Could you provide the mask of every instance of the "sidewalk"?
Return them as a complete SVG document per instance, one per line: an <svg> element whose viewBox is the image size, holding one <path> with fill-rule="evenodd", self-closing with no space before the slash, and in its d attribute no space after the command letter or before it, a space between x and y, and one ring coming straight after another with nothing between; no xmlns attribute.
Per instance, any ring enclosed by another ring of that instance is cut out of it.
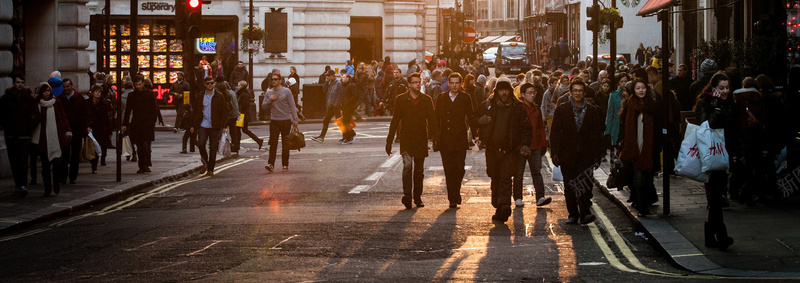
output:
<svg viewBox="0 0 800 283"><path fill-rule="evenodd" d="M725 251L705 247L703 225L707 219L706 200L703 184L674 175L670 179L670 215L662 216L663 210L662 177L657 177L655 183L660 201L650 209L658 216L638 217L637 211L626 202L629 196L629 191L623 190L600 188L601 192L605 194L626 212L631 219L642 227L652 243L665 252L674 263L685 269L702 274L743 277L791 277L800 278L800 197L790 197L783 200L760 203L755 207L748 207L735 201L731 201L731 207L724 210L724 218L729 234L734 240L734 244ZM597 179L604 185L610 171L608 163L603 163L600 170L594 172Z"/></svg>

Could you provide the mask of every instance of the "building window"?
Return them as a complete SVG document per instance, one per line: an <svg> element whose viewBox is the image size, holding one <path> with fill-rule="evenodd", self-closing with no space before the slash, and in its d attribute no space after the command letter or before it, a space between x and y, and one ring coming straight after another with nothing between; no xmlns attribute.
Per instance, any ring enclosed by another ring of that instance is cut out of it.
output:
<svg viewBox="0 0 800 283"><path fill-rule="evenodd" d="M493 21L498 20L503 20L504 18L503 2L505 2L502 0L492 0L492 8L491 19L489 19Z"/></svg>
<svg viewBox="0 0 800 283"><path fill-rule="evenodd" d="M517 0L507 0L506 3L507 3L506 7L507 11L506 16L507 19L514 19L518 18Z"/></svg>
<svg viewBox="0 0 800 283"><path fill-rule="evenodd" d="M476 15L478 20L487 20L488 18L488 0L478 0L477 3L477 13Z"/></svg>

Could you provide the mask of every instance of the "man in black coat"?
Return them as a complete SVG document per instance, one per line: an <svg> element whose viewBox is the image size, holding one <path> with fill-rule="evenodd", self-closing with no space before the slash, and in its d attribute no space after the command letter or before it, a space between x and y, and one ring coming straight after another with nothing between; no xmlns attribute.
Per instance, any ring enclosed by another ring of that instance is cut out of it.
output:
<svg viewBox="0 0 800 283"><path fill-rule="evenodd" d="M134 143L137 149L139 173L151 172L148 166L152 166L151 159L151 145L154 140L155 134L155 124L158 119L163 127L163 121L159 111L154 93L150 90L144 88L144 79L142 75L138 74L133 77L134 87L134 91L129 94L123 119L123 126L121 129L123 132L128 131L132 143ZM131 112L133 117L131 119Z"/></svg>
<svg viewBox="0 0 800 283"><path fill-rule="evenodd" d="M407 209L411 209L412 196L417 207L424 207L421 196L423 190L424 170L424 160L428 155L428 133L431 133L433 139L437 140L438 124L431 97L420 92L421 79L419 73L414 73L409 76L408 85L408 91L396 97L396 108L390 126L386 141L386 153L391 156L394 137L398 130L402 133L403 138L400 142L400 151L404 163L402 176L403 192L402 202Z"/></svg>
<svg viewBox="0 0 800 283"><path fill-rule="evenodd" d="M531 154L531 149L527 146L531 144L532 130L526 111L521 101L517 100L512 94L513 90L510 80L506 77L501 77L497 82L494 91L494 95L480 106L487 112L477 121L481 127L479 132L480 138L477 143L486 145L485 151L488 176L491 178L492 204L496 211L492 217L494 221L506 222L511 214L512 188L512 177L517 173L517 155L522 154Z"/></svg>
<svg viewBox="0 0 800 283"><path fill-rule="evenodd" d="M690 109L694 109L695 103L698 97L710 81L711 77L718 71L718 67L715 61L711 59L705 59L702 63L700 67L700 72L704 75L696 81L691 84L689 90L689 97L691 98Z"/></svg>
<svg viewBox="0 0 800 283"><path fill-rule="evenodd" d="M452 73L449 78L450 91L445 95L439 95L436 104L435 109L440 131L438 135L440 139L434 142L434 151L440 150L445 174L449 204L449 208L456 208L462 201L460 191L465 171L465 164L466 152L469 148L467 130L471 130L473 137L477 137L477 120L470 95L461 89L462 79L460 73Z"/></svg>
<svg viewBox="0 0 800 283"><path fill-rule="evenodd" d="M62 151L62 176L65 178L69 177L69 184L75 184L77 179L80 161L80 154L84 139L91 131L91 127L92 123L87 100L81 95L73 89L73 82L68 77L62 81L63 91L59 97L73 135L68 147ZM66 183L66 179L62 179L60 183Z"/></svg>
<svg viewBox="0 0 800 283"><path fill-rule="evenodd" d="M598 167L603 153L603 148L600 142L604 128L599 108L586 102L585 97L586 84L581 80L573 80L570 84L569 101L559 104L555 110L550 138L551 152L553 164L561 167L563 178L565 199L569 214L568 225L577 223L586 224L593 222L595 218L589 210L591 199L591 193L594 183L592 178L594 169Z"/></svg>
<svg viewBox="0 0 800 283"><path fill-rule="evenodd" d="M4 94L0 99L0 122L4 131L4 136L7 147L7 152L12 172L14 178L15 188L14 194L23 197L27 196L27 191L26 187L27 183L27 151L30 139L32 128L37 122L34 120L35 114L31 109L35 106L36 100L32 95L32 91L25 86L25 78L16 74L13 78L14 82L13 87L7 88Z"/></svg>
<svg viewBox="0 0 800 283"><path fill-rule="evenodd" d="M174 126L174 132L178 131L181 120L183 111L184 97L184 91L191 91L189 83L185 81L185 77L184 72L180 71L177 74L177 80L171 85L170 92L172 96L172 103L175 107L176 111L176 118Z"/></svg>
<svg viewBox="0 0 800 283"><path fill-rule="evenodd" d="M191 134L197 132L198 136L198 145L202 163L205 167L202 173L211 178L214 174L214 168L216 161L216 155L219 143L222 133L227 132L230 119L230 113L233 107L228 101L228 97L226 93L221 92L216 89L216 83L213 78L209 76L204 79L204 85L205 89L198 99L198 103L193 105L194 111L194 118L193 125L190 129ZM208 142L208 148L205 147Z"/></svg>
<svg viewBox="0 0 800 283"><path fill-rule="evenodd" d="M695 101L697 97L692 95L690 92L690 88L693 82L694 82L688 73L688 67L684 64L680 64L677 71L677 75L669 81L669 87L674 91L677 98L681 106L680 111L692 111Z"/></svg>

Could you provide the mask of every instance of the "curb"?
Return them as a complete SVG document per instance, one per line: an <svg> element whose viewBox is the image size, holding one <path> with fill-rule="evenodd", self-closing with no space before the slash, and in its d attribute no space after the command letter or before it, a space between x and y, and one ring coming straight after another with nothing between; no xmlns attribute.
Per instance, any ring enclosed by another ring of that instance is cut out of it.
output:
<svg viewBox="0 0 800 283"><path fill-rule="evenodd" d="M162 173L157 177L153 179L147 180L134 181L117 185L81 198L62 203L58 206L52 206L15 217L20 221L13 223L0 223L0 234L5 234L20 228L26 227L64 215L69 215L96 204L100 204L112 199L131 194L140 190L159 183L166 183L177 179L189 177L203 167L198 160L197 164L190 164ZM218 163L230 160L233 157L224 157L217 160ZM248 150L241 148L240 156Z"/></svg>
<svg viewBox="0 0 800 283"><path fill-rule="evenodd" d="M381 116L377 117L362 117L361 121L356 120L356 122L390 122L392 118L391 116ZM300 122L299 124L321 124L324 119L307 119ZM154 131L165 132L172 132L175 128L171 126L157 126ZM254 126L258 126L269 125L269 120L264 121L260 120L258 121L254 121L249 123L249 125Z"/></svg>
<svg viewBox="0 0 800 283"><path fill-rule="evenodd" d="M651 239L650 243L656 248L666 255L672 264L685 270L700 274L708 275L734 277L756 277L752 279L760 277L789 277L800 278L800 272L778 272L736 269L728 268L719 265L713 262L689 240L678 231L667 221L662 218L670 216L646 217L638 217L629 208L617 195L605 186L599 186L599 191L603 194L623 210L624 214L636 225L640 227L647 236Z"/></svg>

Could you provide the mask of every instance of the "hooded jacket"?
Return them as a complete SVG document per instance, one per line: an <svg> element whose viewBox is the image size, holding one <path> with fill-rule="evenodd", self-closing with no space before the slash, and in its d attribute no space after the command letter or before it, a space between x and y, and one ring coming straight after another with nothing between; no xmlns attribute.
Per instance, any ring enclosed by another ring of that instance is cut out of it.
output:
<svg viewBox="0 0 800 283"><path fill-rule="evenodd" d="M518 154L510 154L519 152L522 146L527 146L531 144L532 130L530 122L528 118L527 112L522 102L514 98L512 93L513 89L508 78L503 77L499 79L494 89L494 95L481 104L482 112L486 113L479 120L478 124L480 125L479 133L480 139L486 146L485 152L487 165L487 174L491 177L495 176L499 168L498 161L502 158L516 158ZM509 107L509 113L507 121L507 136L502 143L495 143L493 136L494 132L498 127L497 123L502 121L497 120L499 107ZM503 88L509 89L509 98L506 106L503 106L496 92ZM492 118L489 123L487 118Z"/></svg>

